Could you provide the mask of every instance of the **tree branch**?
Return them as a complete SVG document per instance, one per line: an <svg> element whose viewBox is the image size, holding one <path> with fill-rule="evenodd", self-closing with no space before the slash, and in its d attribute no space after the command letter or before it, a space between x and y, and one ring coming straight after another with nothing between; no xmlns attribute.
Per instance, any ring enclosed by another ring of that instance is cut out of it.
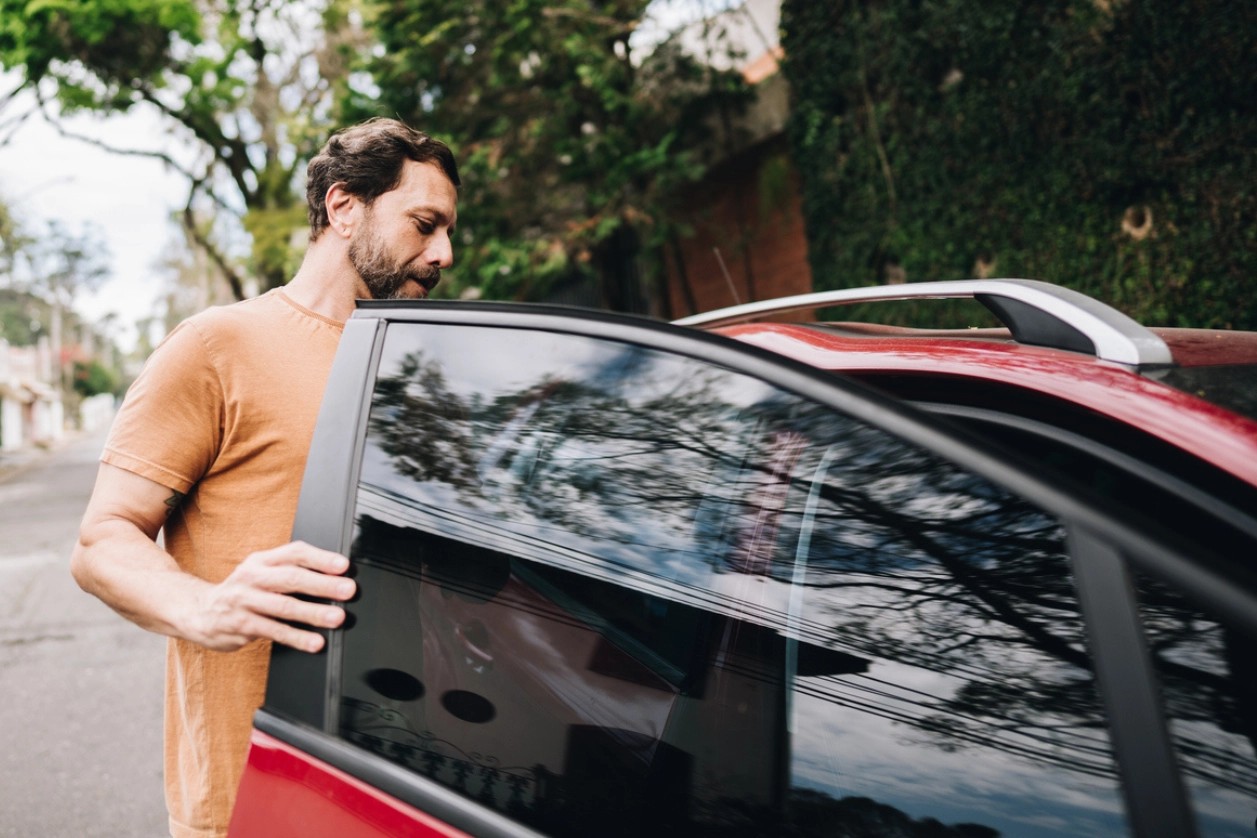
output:
<svg viewBox="0 0 1257 838"><path fill-rule="evenodd" d="M896 221L897 207L897 199L893 171L882 138L876 114L876 107L869 88L863 38L858 41L858 52L859 62L858 71L871 140L875 149L886 185L890 212L890 220L893 225Z"/></svg>
<svg viewBox="0 0 1257 838"><path fill-rule="evenodd" d="M44 107L45 103L41 100L38 110L46 122L63 137L90 145L112 154L148 158L158 160L188 179L195 183L199 177L183 166L166 153L161 151L121 148L98 139L79 134L64 128L59 119L50 115Z"/></svg>
<svg viewBox="0 0 1257 838"><path fill-rule="evenodd" d="M194 199L201 182L197 182L190 194L182 215L183 225L187 234L207 255L216 266L221 270L231 289L234 297L238 300L244 300L245 296L242 278L208 237L200 229L196 223L193 207Z"/></svg>
<svg viewBox="0 0 1257 838"><path fill-rule="evenodd" d="M245 143L238 139L231 139L225 136L218 125L211 119L204 125L205 121L194 118L194 114L181 111L171 107L159 99L148 88L135 88L142 100L151 104L168 117L192 131L195 136L210 149L215 161L225 166L248 205L251 193L245 174L249 169L247 151Z"/></svg>
<svg viewBox="0 0 1257 838"><path fill-rule="evenodd" d="M33 107L16 115L0 120L0 146L7 145L11 140L13 135L30 116L37 111L38 107ZM32 86L28 80L23 80L10 91L0 94L0 113L12 106L22 92Z"/></svg>
<svg viewBox="0 0 1257 838"><path fill-rule="evenodd" d="M542 16L553 19L564 18L573 19L580 23L588 23L605 27L610 30L611 34L628 36L639 26L640 20L624 21L608 16L601 15L565 8L547 8L542 9Z"/></svg>

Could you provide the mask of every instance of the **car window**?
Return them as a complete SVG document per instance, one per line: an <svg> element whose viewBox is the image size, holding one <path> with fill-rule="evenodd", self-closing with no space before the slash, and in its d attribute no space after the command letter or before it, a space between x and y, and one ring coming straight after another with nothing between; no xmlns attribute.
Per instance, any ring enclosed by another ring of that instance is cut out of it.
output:
<svg viewBox="0 0 1257 838"><path fill-rule="evenodd" d="M1032 417L1011 410L934 402L917 402L918 406L956 421L975 431L983 441L1004 447L1044 473L1077 486L1093 499L1100 499L1117 515L1141 528L1149 524L1165 526L1201 561L1222 565L1237 584L1257 593L1257 575L1248 557L1257 547L1257 520L1251 512L1257 508L1257 489L1171 446L1137 447L1119 444L1115 436L1138 437L1138 430L1106 420L1066 421L1043 410Z"/></svg>
<svg viewBox="0 0 1257 838"><path fill-rule="evenodd" d="M543 832L554 834L833 834L837 826L917 834L1109 835L1125 830L1114 766L1059 521L982 479L864 423L756 379L688 358L609 340L474 327L394 324L387 332L372 402L350 550L361 591L341 640L340 733L346 740Z"/></svg>
<svg viewBox="0 0 1257 838"><path fill-rule="evenodd" d="M1135 571L1146 646L1161 680L1159 685L1181 772L1192 797L1200 830L1203 835L1250 835L1257 820L1257 647L1251 627L1219 616L1200 594L1193 597L1143 570ZM1235 590L1257 591L1252 563L1256 527L1243 500L1239 509L1159 470L1160 461L1144 462L1091 438L1032 420L987 410L935 407L979 430L984 438L1014 448L1046 470L1067 474L1139 526L1170 523L1173 535L1189 544L1199 565L1221 567Z"/></svg>
<svg viewBox="0 0 1257 838"><path fill-rule="evenodd" d="M1251 835L1257 820L1257 638L1231 621L1222 618L1146 573L1137 574L1141 614L1155 667L1161 679L1161 688L1177 756L1196 810L1202 836Z"/></svg>
<svg viewBox="0 0 1257 838"><path fill-rule="evenodd" d="M1155 467L1169 477L1192 486L1239 509L1257 511L1257 486L1143 429L1140 424L1114 419L1103 412L1016 386L961 377L897 374L893 375L861 375L861 380L928 412L946 414L978 429L980 437L1002 443L1007 450L1028 454L1048 466L1050 459L1058 459L1062 466L1052 471L1068 474L1076 466L1073 442L1063 448L1054 441L1055 430ZM1028 438L1016 427L1029 424L1039 425ZM1153 517L1166 521L1167 510L1158 510ZM1225 426L1231 424L1220 414L1216 419ZM1050 452L1040 451L1046 444Z"/></svg>

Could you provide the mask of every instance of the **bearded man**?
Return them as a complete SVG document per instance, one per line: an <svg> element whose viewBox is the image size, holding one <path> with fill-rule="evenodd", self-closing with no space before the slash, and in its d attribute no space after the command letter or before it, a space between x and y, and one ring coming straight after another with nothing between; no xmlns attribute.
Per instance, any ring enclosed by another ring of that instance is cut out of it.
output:
<svg viewBox="0 0 1257 838"><path fill-rule="evenodd" d="M130 389L110 433L70 566L78 584L140 627L167 635L165 785L172 837L225 836L247 751L253 712L262 704L271 643L279 643L314 654L323 647L323 635L304 627L334 629L345 619L342 607L306 599L345 601L355 593L346 557L290 540L301 480L321 399L344 323L360 298L425 298L451 263L459 180L455 159L446 145L395 120L377 119L337 132L309 164L306 178L311 241L300 269L288 285L247 301L202 312L179 325L157 348Z"/></svg>

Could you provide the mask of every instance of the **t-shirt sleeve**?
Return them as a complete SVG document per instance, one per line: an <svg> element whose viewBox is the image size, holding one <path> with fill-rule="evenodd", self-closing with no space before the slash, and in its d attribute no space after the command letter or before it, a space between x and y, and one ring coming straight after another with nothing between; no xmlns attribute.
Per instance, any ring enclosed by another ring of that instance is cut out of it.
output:
<svg viewBox="0 0 1257 838"><path fill-rule="evenodd" d="M222 437L224 402L222 381L202 335L194 323L185 322L170 333L152 354L128 391L113 425L101 461L129 471L185 494L209 469L218 453Z"/></svg>

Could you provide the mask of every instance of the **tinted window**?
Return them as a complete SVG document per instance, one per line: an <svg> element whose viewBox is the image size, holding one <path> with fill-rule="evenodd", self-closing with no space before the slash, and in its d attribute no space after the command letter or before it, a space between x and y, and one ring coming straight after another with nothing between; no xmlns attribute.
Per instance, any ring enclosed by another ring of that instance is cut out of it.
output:
<svg viewBox="0 0 1257 838"><path fill-rule="evenodd" d="M1111 760L1058 522L988 483L868 426L744 375L636 346L576 337L473 328L390 326L372 406L352 551L362 592L343 640L342 733L347 739L542 830L558 834L831 835L838 826L913 834L1103 835L1124 829Z"/></svg>
<svg viewBox="0 0 1257 838"><path fill-rule="evenodd" d="M1252 836L1257 822L1257 644L1253 636L1214 617L1177 592L1144 576L1139 579L1141 610L1150 649L1157 668L1178 759L1195 806L1201 833L1208 836Z"/></svg>
<svg viewBox="0 0 1257 838"><path fill-rule="evenodd" d="M1177 591L1142 574L1138 578L1141 614L1179 761L1203 835L1253 835L1257 814L1257 649L1252 635L1213 616ZM1046 469L1058 470L1085 484L1130 520L1145 528L1169 521L1175 537L1192 545L1195 560L1224 569L1236 589L1252 589L1253 523L1246 515L1148 468L1161 461L1137 462L1084 437L1014 417L984 412L960 414L988 439L998 440L1033 458ZM1248 508L1246 504L1229 497L1238 508Z"/></svg>

